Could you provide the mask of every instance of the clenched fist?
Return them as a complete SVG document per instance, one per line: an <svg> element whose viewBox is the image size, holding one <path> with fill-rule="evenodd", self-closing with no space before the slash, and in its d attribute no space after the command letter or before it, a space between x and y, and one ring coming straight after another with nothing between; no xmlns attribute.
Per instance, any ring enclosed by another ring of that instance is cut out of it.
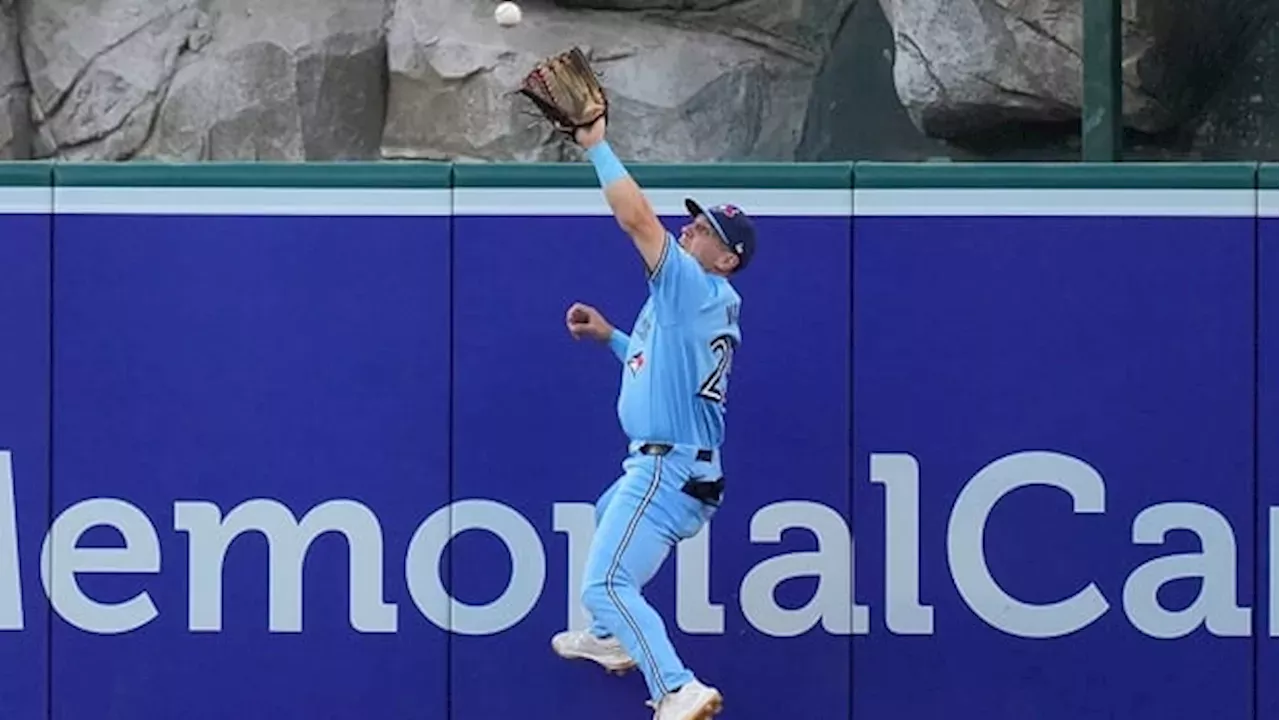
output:
<svg viewBox="0 0 1280 720"><path fill-rule="evenodd" d="M607 342L611 337L613 328L600 312L593 307L582 303L575 303L569 309L566 315L566 323L568 330L575 340L587 337L602 342Z"/></svg>

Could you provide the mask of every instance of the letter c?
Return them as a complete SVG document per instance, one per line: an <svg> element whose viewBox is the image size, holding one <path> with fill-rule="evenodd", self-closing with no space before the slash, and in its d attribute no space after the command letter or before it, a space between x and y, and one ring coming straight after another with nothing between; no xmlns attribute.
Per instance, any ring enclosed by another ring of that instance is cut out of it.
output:
<svg viewBox="0 0 1280 720"><path fill-rule="evenodd" d="M1095 584L1091 583L1071 597L1058 602L1040 605L1022 602L1005 592L994 579L987 564L983 548L986 522L995 505L1006 495L1017 489L1033 485L1046 485L1063 490L1072 496L1074 513L1100 513L1105 511L1105 484L1097 471L1085 462L1071 456L1045 451L1029 451L1002 457L984 467L963 488L952 510L947 533L948 562L959 593L975 614L993 627L1017 636L1031 638L1050 638L1066 635L1086 627L1107 611L1109 604Z"/></svg>

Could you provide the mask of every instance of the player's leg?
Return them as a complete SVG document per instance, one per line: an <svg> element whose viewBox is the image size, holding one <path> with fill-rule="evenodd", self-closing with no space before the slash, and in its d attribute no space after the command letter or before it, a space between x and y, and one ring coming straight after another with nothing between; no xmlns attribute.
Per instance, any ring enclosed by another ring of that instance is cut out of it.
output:
<svg viewBox="0 0 1280 720"><path fill-rule="evenodd" d="M668 534L672 536L671 544L691 538L699 532L714 515L719 504L722 487L718 482L712 485L701 484L686 486L686 481L695 476L702 478L719 478L719 466L703 462L689 463L678 457L664 463L663 482L650 509L646 513ZM654 720L708 720L721 711L724 700L717 689L704 684L688 672L688 680L678 685L673 681L662 696L654 698L650 704L655 709ZM638 585L643 586L653 574L649 573ZM665 641L665 628L659 628Z"/></svg>
<svg viewBox="0 0 1280 720"><path fill-rule="evenodd" d="M605 512L616 495L618 488L626 479L625 472L604 492L596 502L594 518L596 529L601 526ZM597 620L593 617L590 632L595 638L604 639L612 637L609 631Z"/></svg>
<svg viewBox="0 0 1280 720"><path fill-rule="evenodd" d="M602 623L593 616L591 626L586 630L567 630L556 634L552 639L553 650L563 658L591 660L613 673L621 675L634 668L636 664L619 642ZM605 511L609 506L625 476L620 477L600 496L595 505L595 523L598 528Z"/></svg>
<svg viewBox="0 0 1280 720"><path fill-rule="evenodd" d="M664 621L642 596L641 589L656 573L681 535L687 505L670 497L678 492L679 482L673 477L663 478L663 459L659 457L641 457L627 461L628 470L613 499L606 509L595 534L584 575L583 602L600 624L617 638L642 671L654 702L694 681L694 676L683 664L669 639Z"/></svg>

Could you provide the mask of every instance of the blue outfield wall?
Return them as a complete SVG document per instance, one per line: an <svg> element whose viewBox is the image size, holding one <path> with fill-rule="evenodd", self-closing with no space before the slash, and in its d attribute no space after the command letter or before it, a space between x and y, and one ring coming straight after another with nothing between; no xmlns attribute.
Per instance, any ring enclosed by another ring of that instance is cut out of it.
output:
<svg viewBox="0 0 1280 720"><path fill-rule="evenodd" d="M1254 627L1256 718L1280 716L1280 694L1277 689L1280 665L1276 639L1280 632L1280 486L1277 479L1280 475L1280 387L1278 374L1280 341L1280 232L1277 219L1280 213L1280 185L1276 164L1260 167L1258 174L1256 276L1257 300L1256 420L1254 510L1256 559L1255 564Z"/></svg>
<svg viewBox="0 0 1280 720"><path fill-rule="evenodd" d="M49 169L40 165L0 164L0 438L0 566L0 718L44 718L48 716L49 606L41 588L39 550L50 519L50 378L52 195Z"/></svg>
<svg viewBox="0 0 1280 720"><path fill-rule="evenodd" d="M854 247L854 523L868 563L857 563L858 585L873 600L907 567L919 567L919 597L931 611L914 608L915 593L888 600L887 622L854 641L854 717L937 717L966 700L985 717L1251 717L1253 651L1248 639L1226 640L1215 634L1249 636L1253 591L1250 515L1254 506L1254 222L1248 169L1221 178L1223 187L1181 197L1176 218L1164 188L1062 188L1049 174L1024 178L1019 191L961 208L966 175L923 182L915 172L890 167L867 170L860 178L869 217L857 217ZM919 530L891 527L894 519L916 513L885 511L895 502L918 504ZM881 185L891 185L904 197L879 214ZM902 635L929 632L923 641L894 633L894 609L902 613ZM868 472L863 457L899 452ZM943 209L909 218L896 214L907 207ZM1171 172L1154 182L1180 180Z"/></svg>
<svg viewBox="0 0 1280 720"><path fill-rule="evenodd" d="M619 474L624 445L613 411L621 366L605 348L571 341L562 327L565 308L581 299L628 329L645 295L640 263L585 165L0 165L0 720L115 720L332 718L584 720L649 717L641 681L555 658L549 636L586 623L574 589L594 527L593 502ZM1275 165L846 165L638 166L632 169L673 231L681 226L683 197L736 202L760 218L760 258L742 278L744 343L734 362L726 452L727 502L707 531L679 547L647 591L694 671L726 692L726 719L778 711L798 720L964 717L998 720L1261 718L1277 716L1277 456L1278 197Z"/></svg>

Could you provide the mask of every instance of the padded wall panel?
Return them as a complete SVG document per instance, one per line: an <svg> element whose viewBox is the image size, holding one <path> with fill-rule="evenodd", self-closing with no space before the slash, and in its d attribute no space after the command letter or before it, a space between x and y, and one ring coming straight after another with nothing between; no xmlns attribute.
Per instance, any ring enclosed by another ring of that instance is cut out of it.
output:
<svg viewBox="0 0 1280 720"><path fill-rule="evenodd" d="M50 168L39 164L0 163L0 715L17 720L39 720L46 716L48 683L48 606L40 585L40 546L49 511L49 416L50 256L52 197Z"/></svg>
<svg viewBox="0 0 1280 720"><path fill-rule="evenodd" d="M984 718L1251 717L1252 654L1248 613L1252 602L1254 293L1250 174L1242 167L1159 172L1149 168L915 168L858 167L855 232L855 517L859 543L857 583L870 599L885 598L867 637L855 640L855 717L941 716L961 707ZM1210 614L1208 629L1181 611L1198 598L1201 582L1176 575L1209 572L1200 601ZM917 561L920 604L910 590Z"/></svg>
<svg viewBox="0 0 1280 720"><path fill-rule="evenodd" d="M449 260L447 169L373 172L324 168L195 167L173 170L143 166L59 170L55 340L55 510L61 514L52 561L60 616L53 628L54 717L61 720L165 718L398 717L445 715L446 621L443 603L430 604L434 623L417 607L406 578L406 554L418 525L448 500ZM80 546L130 548L95 560L71 549L81 528ZM447 512L424 547L447 535ZM411 567L424 578L436 568ZM97 570L71 576L75 566Z"/></svg>

